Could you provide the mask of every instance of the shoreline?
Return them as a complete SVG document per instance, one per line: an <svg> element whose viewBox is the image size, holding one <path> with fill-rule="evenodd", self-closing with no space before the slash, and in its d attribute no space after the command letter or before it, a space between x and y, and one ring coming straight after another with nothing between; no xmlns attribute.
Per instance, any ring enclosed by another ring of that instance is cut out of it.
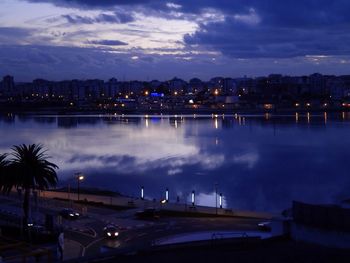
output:
<svg viewBox="0 0 350 263"><path fill-rule="evenodd" d="M0 114L33 115L40 115L38 114L53 115L51 116L58 115L104 115L108 116L111 115L126 115L130 116L145 115L157 116L166 115L199 115L232 114L232 115L237 114L241 115L258 114L265 115L263 114L282 115L290 115L298 113L345 113L350 112L350 109L319 109L315 108L305 109L290 109L285 108L281 109L268 110L256 109L208 109L194 110L190 109L172 110L165 110L161 111L157 110L127 110L123 111L117 110L116 111L110 110L95 110L91 109L87 110L65 109L33 109L29 110L9 109L0 109Z"/></svg>

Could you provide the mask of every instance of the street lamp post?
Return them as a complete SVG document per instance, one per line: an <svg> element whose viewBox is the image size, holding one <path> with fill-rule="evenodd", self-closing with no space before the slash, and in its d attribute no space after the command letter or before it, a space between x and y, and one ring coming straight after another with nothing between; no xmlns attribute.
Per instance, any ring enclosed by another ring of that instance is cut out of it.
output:
<svg viewBox="0 0 350 263"><path fill-rule="evenodd" d="M78 190L77 188L78 192L78 202L80 199L80 181L83 181L84 180L84 176L83 174L79 172L80 173L76 173L75 175L77 180L78 186Z"/></svg>
<svg viewBox="0 0 350 263"><path fill-rule="evenodd" d="M69 183L67 187L68 189L67 188L68 192L68 197L69 205L72 206L71 201L71 197L70 192L71 194L71 188Z"/></svg>

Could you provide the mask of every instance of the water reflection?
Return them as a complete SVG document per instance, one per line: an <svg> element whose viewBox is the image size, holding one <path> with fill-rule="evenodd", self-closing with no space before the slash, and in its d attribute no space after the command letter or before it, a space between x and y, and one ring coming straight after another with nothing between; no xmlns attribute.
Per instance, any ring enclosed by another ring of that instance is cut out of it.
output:
<svg viewBox="0 0 350 263"><path fill-rule="evenodd" d="M171 192L170 200L175 201L177 196L183 201L188 200L192 191L196 191L196 200L201 204L213 205L213 184L218 181L227 206L232 208L278 211L288 207L293 199L315 202L329 202L349 197L350 178L347 174L350 167L347 157L350 140L348 129L350 122L349 114L345 112L339 113L297 113L289 115L231 115L147 116L109 115L81 116L17 116L9 114L0 115L1 138L0 145L0 152L7 152L13 144L28 143L41 143L45 144L53 161L60 166L59 176L63 185L70 180L75 172L80 171L86 175L85 186L99 186L138 197L140 185L146 186L148 198L160 199L164 194L164 188L168 185Z"/></svg>

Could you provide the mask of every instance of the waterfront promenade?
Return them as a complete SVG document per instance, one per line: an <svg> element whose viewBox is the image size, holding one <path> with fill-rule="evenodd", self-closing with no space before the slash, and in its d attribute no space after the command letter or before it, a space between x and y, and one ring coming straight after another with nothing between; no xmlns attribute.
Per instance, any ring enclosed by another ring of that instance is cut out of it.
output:
<svg viewBox="0 0 350 263"><path fill-rule="evenodd" d="M173 212L173 215L185 216L185 214L191 216L210 216L233 217L253 218L262 219L269 219L274 216L270 213L266 212L248 211L237 210L230 208L226 208L202 206L190 203L172 202L165 202L163 203L158 200L150 200L132 197L120 196L110 196L80 193L78 199L78 193L55 191L40 191L40 197L45 198L65 200L69 202L70 201L72 205L80 200L81 204L93 204L99 206L107 206L113 208L128 209L137 208L141 210L151 208L161 211ZM83 209L84 205L79 205L80 212L84 213Z"/></svg>

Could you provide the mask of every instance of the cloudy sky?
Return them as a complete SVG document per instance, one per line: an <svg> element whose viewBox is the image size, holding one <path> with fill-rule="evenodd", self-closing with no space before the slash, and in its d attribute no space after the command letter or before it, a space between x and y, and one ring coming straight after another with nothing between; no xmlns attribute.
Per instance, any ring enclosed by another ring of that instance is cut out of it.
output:
<svg viewBox="0 0 350 263"><path fill-rule="evenodd" d="M327 74L348 74L350 66L350 1L346 0L209 0L175 0L171 1L157 0L0 0L0 75L11 74L19 81L31 80L38 77L52 80L98 78L106 79L113 77L123 80L148 80L155 79L164 80L177 76L188 80L194 76L206 80L214 76L228 76L232 77L265 75L271 73L280 73L292 75L309 74L316 72Z"/></svg>

